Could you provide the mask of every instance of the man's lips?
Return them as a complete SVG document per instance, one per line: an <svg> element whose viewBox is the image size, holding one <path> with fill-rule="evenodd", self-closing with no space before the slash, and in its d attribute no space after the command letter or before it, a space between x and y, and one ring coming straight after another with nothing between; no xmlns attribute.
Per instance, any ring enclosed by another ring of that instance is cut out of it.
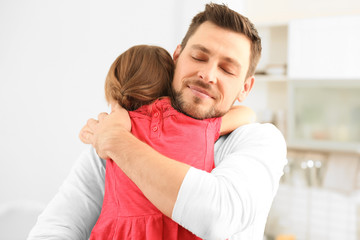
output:
<svg viewBox="0 0 360 240"><path fill-rule="evenodd" d="M214 98L210 93L203 88L193 85L188 85L189 89L196 95L202 98Z"/></svg>

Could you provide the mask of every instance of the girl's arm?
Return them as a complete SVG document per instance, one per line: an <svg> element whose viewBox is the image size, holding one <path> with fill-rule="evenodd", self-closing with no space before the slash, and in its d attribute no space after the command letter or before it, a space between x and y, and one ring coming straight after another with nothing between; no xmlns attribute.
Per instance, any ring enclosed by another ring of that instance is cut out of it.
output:
<svg viewBox="0 0 360 240"><path fill-rule="evenodd" d="M255 122L256 118L256 115L254 111L250 108L245 106L241 106L237 105L238 106L232 106L228 112L222 117L222 121L220 131L220 135L225 135L231 132L240 126L251 123Z"/></svg>

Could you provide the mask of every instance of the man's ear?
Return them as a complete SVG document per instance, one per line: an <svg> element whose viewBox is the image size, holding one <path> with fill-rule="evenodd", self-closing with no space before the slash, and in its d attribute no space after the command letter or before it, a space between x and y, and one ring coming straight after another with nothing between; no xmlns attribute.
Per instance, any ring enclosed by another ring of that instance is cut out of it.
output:
<svg viewBox="0 0 360 240"><path fill-rule="evenodd" d="M240 102L244 101L250 92L253 86L255 78L253 77L255 76L251 76L246 79L245 79L243 87L240 92L238 96L237 100Z"/></svg>
<svg viewBox="0 0 360 240"><path fill-rule="evenodd" d="M175 64L181 52L182 48L182 47L179 43L179 46L178 44L173 54L173 60Z"/></svg>

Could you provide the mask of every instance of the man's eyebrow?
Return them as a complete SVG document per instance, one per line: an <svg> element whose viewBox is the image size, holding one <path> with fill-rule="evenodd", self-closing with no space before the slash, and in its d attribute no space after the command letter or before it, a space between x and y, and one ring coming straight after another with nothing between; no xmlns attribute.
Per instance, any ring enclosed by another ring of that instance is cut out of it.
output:
<svg viewBox="0 0 360 240"><path fill-rule="evenodd" d="M204 45L199 44L195 44L191 46L192 49L199 50L208 54L210 54L210 50L203 46Z"/></svg>
<svg viewBox="0 0 360 240"><path fill-rule="evenodd" d="M237 68L241 69L241 64L237 61L234 59L229 57L225 57L224 60L229 63L236 67Z"/></svg>

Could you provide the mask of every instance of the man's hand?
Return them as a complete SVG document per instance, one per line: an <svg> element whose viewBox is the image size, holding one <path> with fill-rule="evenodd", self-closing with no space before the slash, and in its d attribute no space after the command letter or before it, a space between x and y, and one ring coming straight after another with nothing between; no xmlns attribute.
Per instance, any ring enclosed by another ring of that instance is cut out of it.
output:
<svg viewBox="0 0 360 240"><path fill-rule="evenodd" d="M108 159L107 150L112 148L113 145L116 141L121 131L131 131L131 121L128 112L123 108L117 104L112 106L112 112L109 114L103 112L98 115L98 120L93 119L89 119L86 125L82 128L80 132L79 137L82 142L86 144L91 144L96 150L98 154L101 158Z"/></svg>

